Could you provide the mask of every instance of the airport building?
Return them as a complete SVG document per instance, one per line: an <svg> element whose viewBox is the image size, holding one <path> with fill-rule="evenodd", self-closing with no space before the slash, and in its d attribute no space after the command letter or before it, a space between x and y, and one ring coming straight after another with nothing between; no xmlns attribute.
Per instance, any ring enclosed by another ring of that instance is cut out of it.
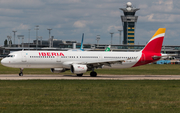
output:
<svg viewBox="0 0 180 113"><path fill-rule="evenodd" d="M121 16L121 18L123 26L123 33L124 37L123 40L123 44L128 45L134 45L135 41L135 25L137 21L138 17L139 16L135 16L136 11L140 10L138 9L140 8L133 8L132 4L133 3L129 2L126 4L126 8L120 8L120 11L121 9L124 13L124 16Z"/></svg>
<svg viewBox="0 0 180 113"><path fill-rule="evenodd" d="M51 48L49 48L48 43L48 41L44 41L46 40L42 41L42 46L40 41L38 41L39 45L37 47L39 48L36 48L36 44L34 43L31 44L29 48L28 45L28 43L20 44L23 45L24 45L24 47L20 46L21 47L4 47L0 48L0 55L6 55L13 51L28 50L47 50L51 51L52 50L65 51L71 49L79 49L81 45L81 43L77 43L76 41L67 41L57 40L54 42L53 43L53 47ZM142 50L145 46L146 45L111 45L111 51L115 51L128 52L132 51L133 52ZM180 58L180 46L170 45L168 45L164 46L163 44L162 48L161 53L173 54L177 54L179 55L174 57L179 58ZM105 51L105 49L110 45L106 44L83 44L84 49L90 51ZM34 42L36 42L35 40Z"/></svg>

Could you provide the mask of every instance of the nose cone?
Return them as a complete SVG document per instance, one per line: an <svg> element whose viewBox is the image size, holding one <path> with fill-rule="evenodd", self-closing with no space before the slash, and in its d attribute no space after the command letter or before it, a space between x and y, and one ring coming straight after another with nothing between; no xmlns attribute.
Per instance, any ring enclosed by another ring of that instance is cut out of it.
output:
<svg viewBox="0 0 180 113"><path fill-rule="evenodd" d="M5 58L1 60L1 64L4 66L7 66L8 63L6 59Z"/></svg>

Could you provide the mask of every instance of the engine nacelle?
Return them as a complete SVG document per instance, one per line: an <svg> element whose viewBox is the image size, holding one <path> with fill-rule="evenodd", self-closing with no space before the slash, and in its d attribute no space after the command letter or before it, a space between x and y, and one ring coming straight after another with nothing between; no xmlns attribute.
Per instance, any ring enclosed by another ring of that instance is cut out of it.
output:
<svg viewBox="0 0 180 113"><path fill-rule="evenodd" d="M66 69L64 68L51 68L51 72L54 73L61 73L66 71Z"/></svg>
<svg viewBox="0 0 180 113"><path fill-rule="evenodd" d="M70 69L72 73L79 74L81 74L87 72L87 66L86 65L74 64L72 66L71 64L71 69Z"/></svg>

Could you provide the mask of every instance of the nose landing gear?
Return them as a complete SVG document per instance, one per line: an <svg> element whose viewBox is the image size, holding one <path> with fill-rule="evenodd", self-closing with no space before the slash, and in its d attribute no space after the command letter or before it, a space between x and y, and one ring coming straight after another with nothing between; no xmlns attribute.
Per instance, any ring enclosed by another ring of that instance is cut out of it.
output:
<svg viewBox="0 0 180 113"><path fill-rule="evenodd" d="M20 68L20 71L19 76L23 76L23 68Z"/></svg>

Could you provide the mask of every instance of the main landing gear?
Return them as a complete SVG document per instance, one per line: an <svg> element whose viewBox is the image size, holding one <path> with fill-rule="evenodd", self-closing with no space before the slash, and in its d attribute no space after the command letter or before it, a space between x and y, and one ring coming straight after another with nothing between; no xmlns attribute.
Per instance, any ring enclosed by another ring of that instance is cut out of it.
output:
<svg viewBox="0 0 180 113"><path fill-rule="evenodd" d="M20 71L19 76L23 76L23 68L20 68Z"/></svg>
<svg viewBox="0 0 180 113"><path fill-rule="evenodd" d="M92 72L90 74L91 77L96 77L97 75L97 74L94 70L94 68L92 68Z"/></svg>
<svg viewBox="0 0 180 113"><path fill-rule="evenodd" d="M93 70L90 74L91 77L96 77L97 75L98 74L94 71Z"/></svg>

